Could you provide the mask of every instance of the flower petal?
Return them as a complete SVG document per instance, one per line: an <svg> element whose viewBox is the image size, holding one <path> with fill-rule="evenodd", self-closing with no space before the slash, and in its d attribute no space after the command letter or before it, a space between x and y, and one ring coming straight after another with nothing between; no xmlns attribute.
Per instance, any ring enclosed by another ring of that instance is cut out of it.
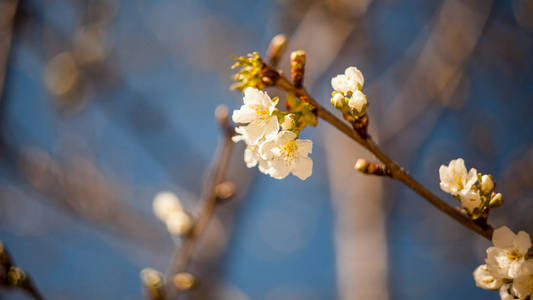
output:
<svg viewBox="0 0 533 300"><path fill-rule="evenodd" d="M302 180L306 180L312 174L313 160L307 157L298 158L293 169L292 172L294 175Z"/></svg>
<svg viewBox="0 0 533 300"><path fill-rule="evenodd" d="M299 139L295 141L295 142L298 148L298 154L302 156L306 156L310 153L312 153L312 141L307 139L303 140L304 139Z"/></svg>
<svg viewBox="0 0 533 300"><path fill-rule="evenodd" d="M243 105L239 110L235 110L233 111L232 118L233 122L238 123L247 123L251 122L255 120L257 116L255 111L251 109L247 106Z"/></svg>
<svg viewBox="0 0 533 300"><path fill-rule="evenodd" d="M360 85L359 89L360 87L361 89L364 84L364 77L362 73L357 67L351 66L345 69L345 75L355 82Z"/></svg>
<svg viewBox="0 0 533 300"><path fill-rule="evenodd" d="M279 125L278 118L274 116L266 120L266 122L264 126L264 130L263 135L268 139L272 137L278 133L280 125L279 127Z"/></svg>
<svg viewBox="0 0 533 300"><path fill-rule="evenodd" d="M522 254L528 253L527 252L530 247L531 249L531 240L530 236L527 232L523 231L520 231L516 236L513 241L513 246L518 249L518 251Z"/></svg>
<svg viewBox="0 0 533 300"><path fill-rule="evenodd" d="M273 178L278 179L282 179L286 177L287 177L291 170L289 166L282 160L276 159L270 161L271 168L269 169L269 173Z"/></svg>
<svg viewBox="0 0 533 300"><path fill-rule="evenodd" d="M297 136L294 132L290 131L280 131L277 137L276 138L276 144L281 145L289 141L294 140L298 137Z"/></svg>
<svg viewBox="0 0 533 300"><path fill-rule="evenodd" d="M272 149L276 146L275 141L271 140L267 140L259 145L259 155L260 155L262 159L268 160L272 158L274 154L272 153Z"/></svg>
<svg viewBox="0 0 533 300"><path fill-rule="evenodd" d="M495 246L499 248L505 248L510 247L513 245L513 241L515 237L515 235L507 226L503 226L493 231L492 241Z"/></svg>
<svg viewBox="0 0 533 300"><path fill-rule="evenodd" d="M243 101L245 105L257 105L264 106L263 103L263 95L261 91L255 88L251 87L247 87L244 91Z"/></svg>
<svg viewBox="0 0 533 300"><path fill-rule="evenodd" d="M258 162L258 158L259 158L257 153L248 148L246 148L244 152L244 160L248 168L251 168L256 166Z"/></svg>
<svg viewBox="0 0 533 300"><path fill-rule="evenodd" d="M248 139L248 143L256 145L255 144L263 137L264 129L262 125L257 123L252 123L243 128L245 132Z"/></svg>

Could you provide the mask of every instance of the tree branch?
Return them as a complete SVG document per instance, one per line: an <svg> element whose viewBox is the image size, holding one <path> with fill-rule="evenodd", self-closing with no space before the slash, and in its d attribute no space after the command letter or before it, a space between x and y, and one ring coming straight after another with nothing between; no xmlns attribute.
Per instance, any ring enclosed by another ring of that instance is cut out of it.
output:
<svg viewBox="0 0 533 300"><path fill-rule="evenodd" d="M192 258L194 248L196 243L205 230L214 213L215 208L219 202L217 191L217 186L223 182L231 155L233 144L232 138L234 134L234 127L230 124L228 110L226 106L218 106L216 112L216 117L223 134L222 139L217 156L216 156L205 187L201 206L194 226L190 234L185 237L182 244L175 250L175 255L167 273L167 285L166 289L169 300L177 292L176 287L172 285L172 279L175 274L186 271Z"/></svg>
<svg viewBox="0 0 533 300"><path fill-rule="evenodd" d="M338 129L370 152L390 170L392 178L400 181L418 194L441 211L466 227L487 239L491 240L493 230L489 225L483 226L478 224L463 214L446 203L424 187L409 175L399 166L380 150L370 136L362 137L358 132L354 130L345 122L335 116L318 103L315 99L306 92L304 88L297 88L287 80L284 76L280 74L276 81L275 85L282 90L293 93L309 103L315 107L317 116Z"/></svg>
<svg viewBox="0 0 533 300"><path fill-rule="evenodd" d="M37 300L44 300L44 298L37 289L35 285L27 273L19 267L15 266L13 261L9 253L0 240L0 287L11 288L18 288L25 292Z"/></svg>

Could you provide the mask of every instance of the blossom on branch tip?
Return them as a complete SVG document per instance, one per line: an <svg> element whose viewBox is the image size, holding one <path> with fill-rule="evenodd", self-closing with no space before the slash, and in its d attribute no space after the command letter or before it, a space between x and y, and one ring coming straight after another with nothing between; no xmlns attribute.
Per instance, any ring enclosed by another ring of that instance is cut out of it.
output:
<svg viewBox="0 0 533 300"><path fill-rule="evenodd" d="M465 166L463 158L459 158L451 161L448 166L441 165L439 169L440 181L440 186L442 190L455 196L459 195L461 191L465 190L469 190L475 184L477 180L477 170L473 168L468 172Z"/></svg>
<svg viewBox="0 0 533 300"><path fill-rule="evenodd" d="M331 79L331 84L334 90L345 95L351 95L357 91L362 89L364 82L364 78L362 73L355 67L351 66L346 69L344 74L340 74Z"/></svg>
<svg viewBox="0 0 533 300"><path fill-rule="evenodd" d="M463 158L459 158L451 161L448 166L443 165L439 168L440 186L442 190L452 195L461 202L462 207L468 216L475 220L481 218L487 219L490 208L497 208L503 204L503 196L499 193L494 192L495 183L492 178L492 175L479 173L473 168L467 171Z"/></svg>
<svg viewBox="0 0 533 300"><path fill-rule="evenodd" d="M368 105L367 96L361 91L364 83L364 78L362 73L355 67L348 67L343 74L339 74L332 78L331 84L334 91L332 94L331 103L342 112L345 119L352 123L360 121L360 119L365 117L366 111Z"/></svg>

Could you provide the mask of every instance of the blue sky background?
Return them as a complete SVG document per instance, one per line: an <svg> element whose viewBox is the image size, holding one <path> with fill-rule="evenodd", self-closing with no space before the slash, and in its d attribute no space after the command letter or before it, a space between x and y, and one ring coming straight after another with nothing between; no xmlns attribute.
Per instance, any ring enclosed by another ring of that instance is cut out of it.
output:
<svg viewBox="0 0 533 300"><path fill-rule="evenodd" d="M43 75L48 61L56 54L70 47L70 38L84 19L85 1L22 1L23 19L14 35L2 100L2 131L5 147L0 172L0 237L18 264L29 272L47 299L142 299L139 271L148 265L164 271L174 244L151 213L151 199L160 190L173 190L191 206L202 189L202 180L216 149L219 133L213 114L217 105L224 103L233 109L240 105L241 95L236 91L230 91L232 54L239 55L255 50L262 53L273 35L283 31L289 34L295 29L293 17L283 11L283 1L117 1L116 12L108 23L106 41L112 50L101 73L84 71L84 92L70 100L73 108L63 108L57 98L51 95L43 82ZM252 179L246 194L235 207L232 230L224 253L217 261L216 274L223 283L241 291L250 299L336 299L338 295L333 237L334 213L331 205L324 146L318 141L324 131L311 129L304 134L315 142L313 176L305 183L293 177L279 182L252 170L246 174ZM493 174L495 179L513 183L521 174L505 173L516 160L527 154L533 143L532 107L533 77L533 34L516 22L513 7L517 1L495 1L479 43L466 67L468 86L464 106L440 110L437 124L409 160L400 162L416 178L439 195L437 171L439 165L457 157L464 157L468 166ZM498 294L475 288L471 273L481 263L488 244L437 212L412 192L396 183L387 183L386 204L390 299L498 299ZM121 200L159 231L151 246L139 246L137 239L60 208L50 195L44 195L31 186L17 170L17 156L32 149L39 149L54 159L82 153L109 183L118 185L127 197ZM440 1L430 4L420 0L403 1L377 1L370 6L365 21L379 50L370 60L368 53L353 51L357 38L351 36L339 57L311 89L324 104L328 103L329 78L354 61L362 61L368 83L380 77L405 53L439 7ZM527 185L490 218L495 225L509 224L513 229L533 230L530 195L531 185ZM26 299L21 293L0 291L0 299ZM392 142L385 150L395 159L401 158ZM461 232L459 240L444 234L446 230ZM490 132L482 143L474 143L484 132Z"/></svg>

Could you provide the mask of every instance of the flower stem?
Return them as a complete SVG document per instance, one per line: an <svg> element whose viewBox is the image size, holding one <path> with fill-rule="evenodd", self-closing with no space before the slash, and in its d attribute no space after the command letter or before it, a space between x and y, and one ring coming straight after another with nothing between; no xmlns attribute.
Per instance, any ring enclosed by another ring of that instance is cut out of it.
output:
<svg viewBox="0 0 533 300"><path fill-rule="evenodd" d="M488 224L485 228L477 224L469 218L443 201L423 186L409 175L398 165L379 149L370 136L362 137L357 131L353 130L350 126L327 110L322 106L302 88L297 88L293 85L284 76L280 75L276 82L277 87L285 91L293 93L306 101L315 107L317 116L330 124L358 143L370 152L390 170L392 178L400 181L438 209L458 222L487 239L491 240L493 230Z"/></svg>

